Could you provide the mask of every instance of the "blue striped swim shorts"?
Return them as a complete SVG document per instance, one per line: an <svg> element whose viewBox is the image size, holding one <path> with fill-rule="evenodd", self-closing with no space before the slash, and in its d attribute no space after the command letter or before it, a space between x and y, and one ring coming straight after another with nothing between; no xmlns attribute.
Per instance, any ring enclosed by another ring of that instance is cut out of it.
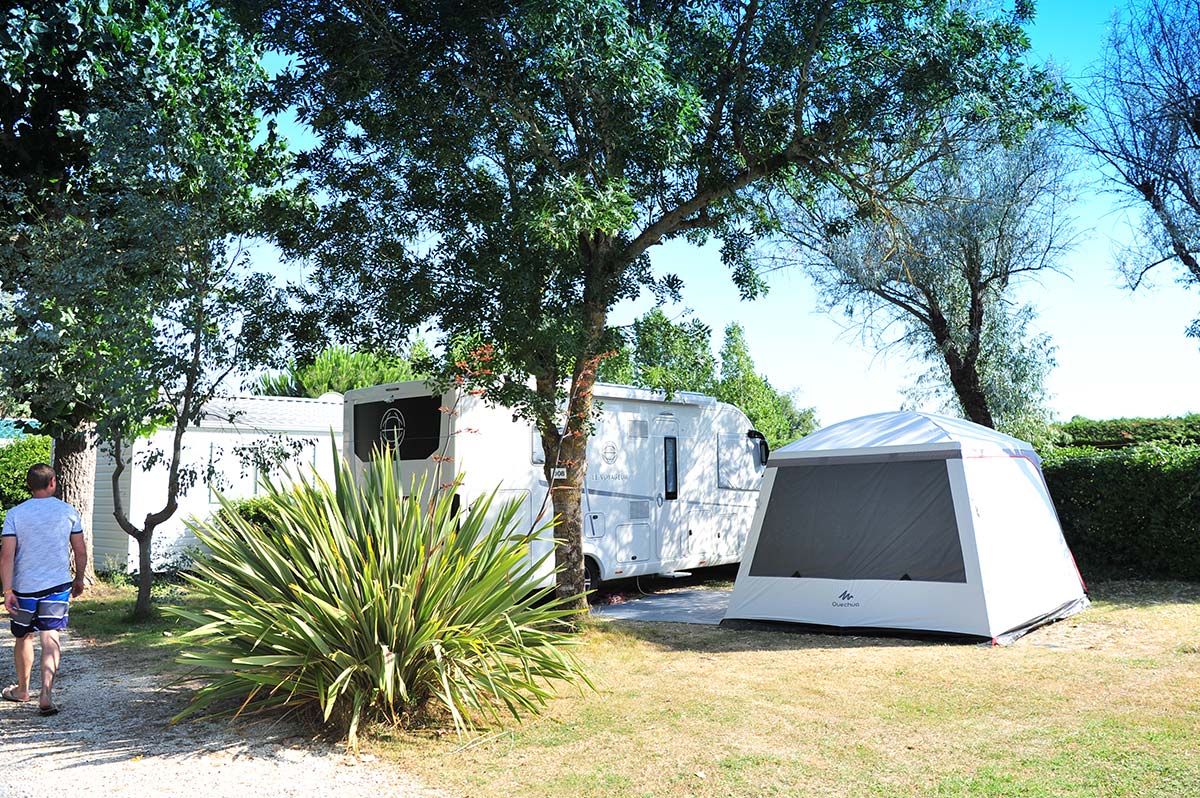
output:
<svg viewBox="0 0 1200 798"><path fill-rule="evenodd" d="M18 606L11 619L10 628L13 635L18 638L23 638L32 631L44 631L59 630L67 628L69 604L72 588L70 583L34 594L15 594Z"/></svg>

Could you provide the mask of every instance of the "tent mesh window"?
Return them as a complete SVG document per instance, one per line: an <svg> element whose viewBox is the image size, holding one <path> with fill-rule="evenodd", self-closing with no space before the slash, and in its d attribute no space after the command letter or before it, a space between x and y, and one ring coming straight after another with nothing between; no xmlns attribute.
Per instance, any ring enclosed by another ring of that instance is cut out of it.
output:
<svg viewBox="0 0 1200 798"><path fill-rule="evenodd" d="M750 569L750 576L940 582L965 582L965 571L946 460L831 464L814 465L790 464L778 468Z"/></svg>

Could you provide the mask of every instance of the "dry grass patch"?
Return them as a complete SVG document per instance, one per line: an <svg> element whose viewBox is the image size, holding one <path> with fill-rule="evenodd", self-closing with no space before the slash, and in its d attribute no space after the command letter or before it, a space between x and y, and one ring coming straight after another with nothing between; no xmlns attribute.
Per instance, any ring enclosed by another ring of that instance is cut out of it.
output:
<svg viewBox="0 0 1200 798"><path fill-rule="evenodd" d="M394 760L426 781L462 796L855 796L1200 796L1200 635L1200 592L1195 585L1113 583L1093 586L1097 604L1088 614L1034 633L1008 649L878 638L783 634L669 624L599 624L588 632L584 657L599 691L566 694L555 701L546 717L467 741L443 733L380 735L373 751Z"/></svg>

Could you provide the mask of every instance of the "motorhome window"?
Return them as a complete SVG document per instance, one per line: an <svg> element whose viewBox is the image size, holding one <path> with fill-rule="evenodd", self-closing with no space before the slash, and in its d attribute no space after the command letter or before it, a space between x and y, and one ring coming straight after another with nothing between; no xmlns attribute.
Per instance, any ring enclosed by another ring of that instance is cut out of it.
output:
<svg viewBox="0 0 1200 798"><path fill-rule="evenodd" d="M545 465L545 455L540 432L535 425L531 429L531 464L536 465Z"/></svg>
<svg viewBox="0 0 1200 798"><path fill-rule="evenodd" d="M965 582L965 567L945 460L778 467L761 528L749 575L833 579L944 582Z"/></svg>
<svg viewBox="0 0 1200 798"><path fill-rule="evenodd" d="M668 500L674 500L678 498L678 472L677 439L673 437L666 437L663 439L664 445L664 498Z"/></svg>
<svg viewBox="0 0 1200 798"><path fill-rule="evenodd" d="M373 459L375 451L387 448L398 451L400 460L425 460L436 452L441 444L441 427L443 419L440 396L416 396L387 401L363 403L354 407L354 449L356 457L364 463Z"/></svg>
<svg viewBox="0 0 1200 798"><path fill-rule="evenodd" d="M762 470L759 464L761 452L759 441L745 434L737 433L720 433L717 437L717 484L720 489L730 490L757 491L761 485Z"/></svg>

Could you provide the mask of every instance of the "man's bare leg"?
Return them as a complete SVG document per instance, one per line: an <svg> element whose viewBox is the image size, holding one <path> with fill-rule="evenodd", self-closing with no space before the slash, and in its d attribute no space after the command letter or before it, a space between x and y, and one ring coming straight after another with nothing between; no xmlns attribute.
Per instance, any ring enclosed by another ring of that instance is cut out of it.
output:
<svg viewBox="0 0 1200 798"><path fill-rule="evenodd" d="M53 706L52 693L54 679L58 668L61 656L61 648L57 629L41 631L41 665L42 687L39 700L39 706L45 708ZM32 638L28 634L26 638Z"/></svg>
<svg viewBox="0 0 1200 798"><path fill-rule="evenodd" d="M34 636L31 631L23 637L14 639L14 661L17 679L17 685L11 692L12 696L20 700L28 700L30 695L30 680L34 654Z"/></svg>

